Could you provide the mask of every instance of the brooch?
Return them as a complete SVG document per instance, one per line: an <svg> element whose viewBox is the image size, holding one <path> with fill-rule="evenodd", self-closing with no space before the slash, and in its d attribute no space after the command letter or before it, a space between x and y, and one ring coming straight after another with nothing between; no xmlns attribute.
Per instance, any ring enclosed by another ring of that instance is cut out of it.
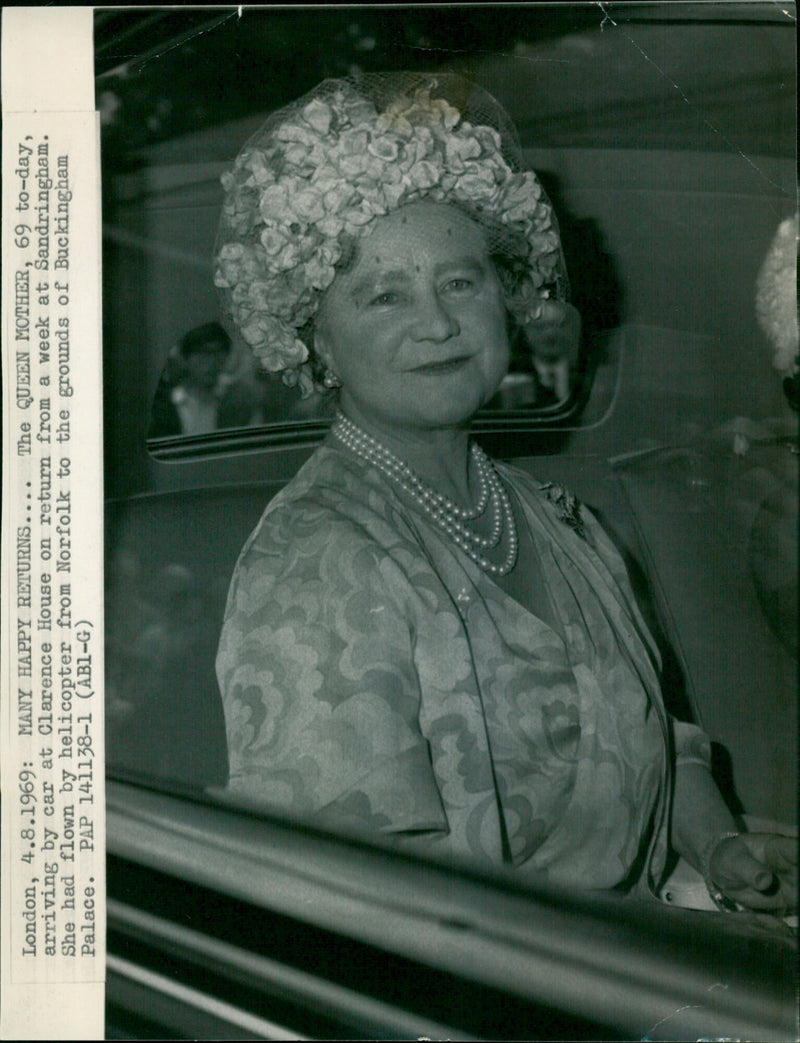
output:
<svg viewBox="0 0 800 1043"><path fill-rule="evenodd" d="M540 486L547 499L555 506L558 518L572 529L582 538L586 538L583 522L580 513L580 502L577 497L562 486L552 482L547 482Z"/></svg>

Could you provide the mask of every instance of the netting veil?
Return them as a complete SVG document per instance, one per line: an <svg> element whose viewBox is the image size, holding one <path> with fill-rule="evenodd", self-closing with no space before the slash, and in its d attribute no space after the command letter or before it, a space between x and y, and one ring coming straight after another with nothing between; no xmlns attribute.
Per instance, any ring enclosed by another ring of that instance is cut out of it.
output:
<svg viewBox="0 0 800 1043"><path fill-rule="evenodd" d="M225 195L215 253L215 279L225 310L266 371L282 372L284 381L307 394L315 387L309 349L314 318L320 298L359 239L368 235L376 219L409 203L425 200L456 206L481 225L505 289L510 312L523 324L542 297L567 298L568 284L555 215L535 174L525 168L516 130L500 104L489 93L458 74L400 72L326 80L301 98L273 113L239 153L232 170L222 176Z"/></svg>

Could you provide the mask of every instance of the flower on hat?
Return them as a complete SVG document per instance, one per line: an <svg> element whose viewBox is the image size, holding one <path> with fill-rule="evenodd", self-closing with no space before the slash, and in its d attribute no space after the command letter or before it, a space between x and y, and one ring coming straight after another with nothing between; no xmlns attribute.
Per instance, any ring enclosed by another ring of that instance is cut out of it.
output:
<svg viewBox="0 0 800 1043"><path fill-rule="evenodd" d="M433 85L392 101L382 112L346 83L292 111L271 130L265 143L247 145L222 180L225 194L214 283L226 293L234 320L265 370L283 373L283 381L307 394L313 389L307 349L298 333L314 315L322 292L333 282L346 238L358 239L369 233L375 218L419 199L460 203L473 212L486 214L519 232L530 245L528 284L539 297L558 272L560 248L551 209L533 172L515 172L505 163L500 135L490 126L472 125L447 100L432 97Z"/></svg>
<svg viewBox="0 0 800 1043"><path fill-rule="evenodd" d="M439 124L449 131L457 125L461 117L459 111L444 100L431 98L431 89L420 88L415 93L413 98L403 97L390 104L379 117L380 124L392 128L405 135L412 135L416 126L420 125L427 126Z"/></svg>

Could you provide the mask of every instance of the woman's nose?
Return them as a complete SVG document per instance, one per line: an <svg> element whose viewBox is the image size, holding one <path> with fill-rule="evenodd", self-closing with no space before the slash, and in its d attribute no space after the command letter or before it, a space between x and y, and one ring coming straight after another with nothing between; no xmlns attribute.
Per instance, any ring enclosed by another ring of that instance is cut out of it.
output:
<svg viewBox="0 0 800 1043"><path fill-rule="evenodd" d="M460 327L457 320L442 302L437 294L429 294L418 301L411 331L413 338L418 341L427 340L438 342L445 340L460 333Z"/></svg>

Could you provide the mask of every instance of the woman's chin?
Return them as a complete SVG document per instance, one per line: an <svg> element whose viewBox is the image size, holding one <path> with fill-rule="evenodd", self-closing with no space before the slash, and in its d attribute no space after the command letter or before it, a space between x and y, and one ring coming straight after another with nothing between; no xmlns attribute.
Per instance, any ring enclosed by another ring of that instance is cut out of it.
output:
<svg viewBox="0 0 800 1043"><path fill-rule="evenodd" d="M418 416L423 415L432 426L441 427L453 426L459 428L469 424L475 415L490 401L501 381L479 381L460 379L462 374L454 373L428 382L428 387L415 382L414 389L415 393L409 409Z"/></svg>
<svg viewBox="0 0 800 1043"><path fill-rule="evenodd" d="M482 392L466 396L456 395L453 390L444 390L431 397L420 395L406 413L405 420L413 426L421 426L439 429L448 428L461 429L469 425L479 411L491 397ZM403 423L403 413L398 409L398 423Z"/></svg>
<svg viewBox="0 0 800 1043"><path fill-rule="evenodd" d="M390 432L399 429L462 429L468 426L475 416L491 399L499 387L506 372L505 358L497 351L497 358L488 363L472 357L464 363L421 366L399 372L389 372L381 383L377 377L371 384L355 387L349 382L345 383L340 394L340 408L351 420L370 430L377 436L382 431Z"/></svg>

